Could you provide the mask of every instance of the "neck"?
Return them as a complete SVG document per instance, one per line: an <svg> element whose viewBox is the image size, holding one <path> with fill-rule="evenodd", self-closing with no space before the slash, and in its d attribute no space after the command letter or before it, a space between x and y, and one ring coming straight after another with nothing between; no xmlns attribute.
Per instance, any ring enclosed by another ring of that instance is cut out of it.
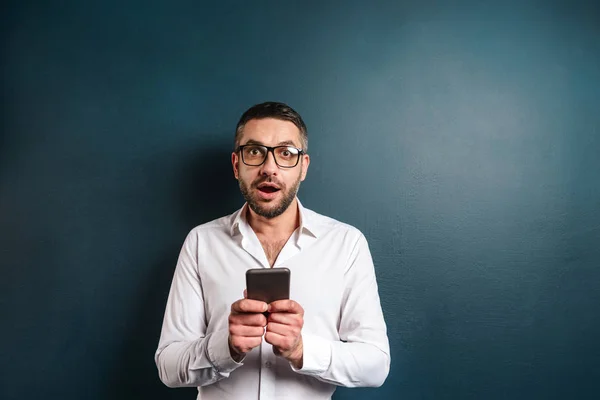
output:
<svg viewBox="0 0 600 400"><path fill-rule="evenodd" d="M257 214L249 207L247 207L247 221L251 227L258 236L263 236L271 238L276 238L282 236L290 237L288 236L297 229L300 224L300 216L297 199L294 199L288 208L280 215L272 219L265 218Z"/></svg>

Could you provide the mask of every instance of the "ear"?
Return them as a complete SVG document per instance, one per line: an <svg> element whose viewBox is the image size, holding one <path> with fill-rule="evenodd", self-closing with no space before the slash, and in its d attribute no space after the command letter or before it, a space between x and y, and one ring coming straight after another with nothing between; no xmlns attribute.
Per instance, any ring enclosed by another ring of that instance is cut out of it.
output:
<svg viewBox="0 0 600 400"><path fill-rule="evenodd" d="M235 179L239 179L239 158L237 154L238 153L233 152L232 154L232 158L231 158L234 175Z"/></svg>
<svg viewBox="0 0 600 400"><path fill-rule="evenodd" d="M306 177L308 168L310 163L310 158L308 154L304 154L303 156L302 154L302 161L301 166L302 170L301 175L301 181L304 181Z"/></svg>

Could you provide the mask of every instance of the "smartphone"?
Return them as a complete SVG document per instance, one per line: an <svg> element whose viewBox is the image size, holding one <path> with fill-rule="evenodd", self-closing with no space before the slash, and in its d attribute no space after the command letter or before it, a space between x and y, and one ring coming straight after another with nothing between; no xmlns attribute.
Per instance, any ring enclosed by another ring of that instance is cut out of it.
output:
<svg viewBox="0 0 600 400"><path fill-rule="evenodd" d="M289 299L290 293L290 270L287 268L259 268L257 269L250 269L246 271L246 280L247 298L250 299L263 301L268 304L276 300Z"/></svg>

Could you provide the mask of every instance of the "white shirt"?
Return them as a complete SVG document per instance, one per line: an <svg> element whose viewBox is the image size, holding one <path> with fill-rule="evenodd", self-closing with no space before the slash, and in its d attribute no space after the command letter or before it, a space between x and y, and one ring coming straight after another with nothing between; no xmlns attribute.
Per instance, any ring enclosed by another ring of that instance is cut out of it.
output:
<svg viewBox="0 0 600 400"><path fill-rule="evenodd" d="M349 387L381 386L389 373L390 354L385 322L382 314L373 263L366 239L356 228L306 209L299 202L300 226L287 241L273 267L286 267L291 271L290 298L298 302L305 310L303 332L303 368L297 371L285 359L274 355L271 345L265 342L248 353L240 364L231 359L228 343L228 320L231 304L243 297L246 269L271 267L256 235L245 219L247 205L233 214L196 227L187 236L179 257L166 307L161 335L155 358L161 380L169 387L198 386L198 399L208 400L239 399L329 399L338 385Z"/></svg>

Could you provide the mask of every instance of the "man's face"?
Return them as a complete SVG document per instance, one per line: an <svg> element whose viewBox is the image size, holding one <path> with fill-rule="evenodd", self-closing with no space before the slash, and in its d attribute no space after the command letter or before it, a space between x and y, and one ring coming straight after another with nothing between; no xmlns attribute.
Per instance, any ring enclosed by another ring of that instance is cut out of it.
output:
<svg viewBox="0 0 600 400"><path fill-rule="evenodd" d="M298 164L292 168L283 168L276 165L273 152L268 152L267 158L261 166L248 166L243 163L240 153L233 152L232 161L235 176L239 183L241 192L252 210L257 214L266 218L273 218L282 214L292 203L297 193L301 181L305 179L310 160L307 154L301 155ZM272 147L286 145L302 149L300 130L291 122L270 118L249 120L244 127L240 140L240 145L251 144L257 144Z"/></svg>

